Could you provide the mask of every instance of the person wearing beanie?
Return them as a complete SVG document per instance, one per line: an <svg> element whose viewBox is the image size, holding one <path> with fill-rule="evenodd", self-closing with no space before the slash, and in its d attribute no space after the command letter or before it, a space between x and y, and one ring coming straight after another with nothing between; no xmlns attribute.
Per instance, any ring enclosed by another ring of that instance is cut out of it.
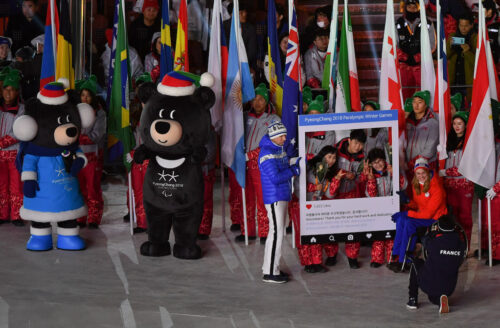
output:
<svg viewBox="0 0 500 328"><path fill-rule="evenodd" d="M331 130L329 131L322 131L310 132L306 133L305 140L306 158L310 159L316 155L323 147L328 145L332 147L335 143L335 131ZM324 99L322 95L318 95L314 100L309 102L308 108L306 112L304 112L308 115L319 114L323 114L325 111Z"/></svg>
<svg viewBox="0 0 500 328"><path fill-rule="evenodd" d="M263 245L268 234L269 227L268 216L264 205L262 193L262 187L258 163L259 152L260 150L259 144L268 131L270 124L275 121L281 121L277 115L268 113L269 93L265 84L260 83L255 90L256 95L252 102L252 108L245 116L245 131L246 169L247 167L246 175L245 192L247 213L247 224L248 232L244 231L244 225L242 220L240 226L241 234L234 239L239 242L244 242L246 232L251 240L256 239L255 210L257 206L257 214L258 234ZM241 196L241 190L234 185L233 193L238 191Z"/></svg>
<svg viewBox="0 0 500 328"><path fill-rule="evenodd" d="M365 156L368 156L368 154L371 150L376 148L383 149L387 148L388 142L388 128L370 128L365 131L367 135L367 140L365 144L364 151ZM363 111L371 111L380 110L380 105L376 101L369 100L365 102L363 107Z"/></svg>
<svg viewBox="0 0 500 328"><path fill-rule="evenodd" d="M457 93L450 97L450 99L451 115L454 116L456 112L460 111L462 107L462 95L459 93Z"/></svg>
<svg viewBox="0 0 500 328"><path fill-rule="evenodd" d="M23 200L22 185L20 176L15 166L15 161L19 147L19 142L13 132L13 124L16 118L24 114L24 105L20 101L19 93L20 81L20 71L13 69L3 69L3 99L0 100L0 224L10 221L17 226L23 226L24 224L20 217L19 212Z"/></svg>
<svg viewBox="0 0 500 328"><path fill-rule="evenodd" d="M428 161L432 169L436 169L437 147L439 140L439 127L437 118L429 106L430 94L428 90L415 92L412 99L412 110L406 120L406 142L405 146L406 152L407 175L410 181L413 177L413 168L417 158L422 157Z"/></svg>
<svg viewBox="0 0 500 328"><path fill-rule="evenodd" d="M302 94L303 104L303 113L306 113L310 102L312 101L312 91L310 87L308 86L304 86Z"/></svg>
<svg viewBox="0 0 500 328"><path fill-rule="evenodd" d="M393 258L391 261L397 258L398 262L393 262L389 267L392 271L399 272L403 267L404 270L409 269L409 259L403 264L409 239L416 231L420 227L427 227L431 225L442 216L448 213L446 201L446 193L442 185L440 177L432 171L428 161L421 157L416 160L414 167L414 176L411 182L412 194L411 200L406 206L410 209L406 212L399 212L392 217L396 224L396 234L392 251ZM413 251L415 244L415 239L413 238L408 251Z"/></svg>
<svg viewBox="0 0 500 328"><path fill-rule="evenodd" d="M449 312L449 306L448 299L454 291L457 283L458 278L459 268L466 256L466 246L461 237L459 232L455 231L455 222L453 216L449 215L444 215L439 218L436 229L427 233L423 238L423 244L425 247L426 257L425 261L421 258L415 258L411 264L409 282L409 299L407 305L408 309L413 310L418 308L418 290L420 289L427 294L429 301L433 304L439 306L439 313L444 314Z"/></svg>
<svg viewBox="0 0 500 328"><path fill-rule="evenodd" d="M129 45L136 49L141 61L144 62L146 56L151 50L151 46L152 38L155 32L159 32L161 29L161 19L159 14L159 6L157 0L144 0L142 10L142 14L133 21L128 29Z"/></svg>
<svg viewBox="0 0 500 328"><path fill-rule="evenodd" d="M306 85L312 88L320 88L322 82L325 63L329 41L329 33L327 30L317 27L314 32L313 45L305 54L304 57L304 62L306 77Z"/></svg>
<svg viewBox="0 0 500 328"><path fill-rule="evenodd" d="M12 56L11 49L12 41L9 37L0 36L0 69L6 66L10 65L10 64L12 60Z"/></svg>
<svg viewBox="0 0 500 328"><path fill-rule="evenodd" d="M286 214L288 203L291 199L291 178L300 174L300 158L292 165L289 164L290 160L287 154L287 148L294 145L286 142L286 127L280 121L270 122L267 128L267 134L263 136L259 144L260 151L258 155L258 167L262 184L263 199L269 220L269 233L265 245L264 259L262 268L263 272L263 281L271 283L286 283L288 280L288 275L280 271L279 267Z"/></svg>
<svg viewBox="0 0 500 328"><path fill-rule="evenodd" d="M339 168L345 172L340 183L338 190L334 196L337 199L341 199L360 198L365 196L360 187L363 182L360 180L361 176L361 170L363 162L365 158L363 150L366 140L366 134L364 130L359 129L350 131L350 136L339 141L335 147L338 149L337 160ZM345 244L345 252L348 258L350 268L357 269L360 267L357 259L359 255L360 243L355 241L347 241ZM335 245L334 254L335 258L338 251L338 243L331 243Z"/></svg>
<svg viewBox="0 0 500 328"><path fill-rule="evenodd" d="M150 50L150 51L146 56L144 61L145 71L146 72L151 73L155 67L159 65L161 52L161 33L159 32L155 32L152 37L150 45L151 45Z"/></svg>
<svg viewBox="0 0 500 328"><path fill-rule="evenodd" d="M468 118L468 112L458 111L452 116L452 128L448 134L447 139L447 156L444 169L439 171L439 175L444 177L444 185L447 196L447 203L451 208L455 217L466 233L470 246L471 235L473 222L472 217L472 204L474 193L474 184L459 173L458 169L463 155L463 151L465 140L466 129Z"/></svg>
<svg viewBox="0 0 500 328"><path fill-rule="evenodd" d="M415 92L415 88L418 90L421 84L421 70L420 66L421 56L420 34L424 31L425 33L429 33L429 37L431 49L434 50L436 46L435 32L434 25L429 20L427 27L422 29L421 24L418 0L406 0L404 6L404 13L396 22L398 59L400 63L401 83L402 87L414 87L402 89L404 99L408 98Z"/></svg>
<svg viewBox="0 0 500 328"><path fill-rule="evenodd" d="M0 100L3 99L3 83L5 78L11 70L12 69L10 66L6 66L1 69L0 70Z"/></svg>
<svg viewBox="0 0 500 328"><path fill-rule="evenodd" d="M111 54L112 38L113 30L110 28L105 30L105 34L107 42L105 45L105 49L100 58L104 74L105 81L105 85L108 85L109 71L109 66ZM131 72L129 73L133 81L144 72L143 62L138 53L136 49L129 44L128 51L130 67ZM149 47L150 38L149 37L148 46Z"/></svg>
<svg viewBox="0 0 500 328"><path fill-rule="evenodd" d="M97 81L95 75L91 75L90 77L79 84L80 102L88 104L93 108L96 118L94 124L90 127L82 129L79 139L80 148L84 153L88 161L86 166L79 172L78 177L81 192L88 208L88 213L86 217L77 218L78 225L82 228L88 223L89 229L97 229L102 220L103 210L103 201L101 185L101 180L103 169L106 128L106 114L99 104L96 93L97 91Z"/></svg>

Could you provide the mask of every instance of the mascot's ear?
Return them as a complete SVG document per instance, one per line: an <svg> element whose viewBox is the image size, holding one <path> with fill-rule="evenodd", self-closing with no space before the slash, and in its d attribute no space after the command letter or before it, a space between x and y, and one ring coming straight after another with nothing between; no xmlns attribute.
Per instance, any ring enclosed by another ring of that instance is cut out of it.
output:
<svg viewBox="0 0 500 328"><path fill-rule="evenodd" d="M95 114L93 108L89 105L85 103L80 103L77 105L83 129L91 127L94 123L95 119Z"/></svg>
<svg viewBox="0 0 500 328"><path fill-rule="evenodd" d="M194 94L194 95L199 101L202 105L205 110L209 110L214 104L216 99L215 96L214 92L208 87L200 86L202 87L197 88Z"/></svg>
<svg viewBox="0 0 500 328"><path fill-rule="evenodd" d="M15 136L18 140L27 142L32 140L36 137L37 133L38 127L37 123L33 117L29 115L21 115L14 121L13 126L13 132Z"/></svg>

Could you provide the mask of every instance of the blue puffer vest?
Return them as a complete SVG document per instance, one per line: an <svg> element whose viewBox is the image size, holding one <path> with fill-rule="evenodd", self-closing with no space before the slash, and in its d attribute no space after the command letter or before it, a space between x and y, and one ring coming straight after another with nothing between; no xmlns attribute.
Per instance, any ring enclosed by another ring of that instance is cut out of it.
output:
<svg viewBox="0 0 500 328"><path fill-rule="evenodd" d="M294 176L292 170L290 169L289 160L285 147L276 145L270 140L268 135L265 135L261 140L259 145L260 149L258 162L261 176L261 181L263 196L263 200L265 204L271 204L278 201L290 201L292 185L291 178Z"/></svg>

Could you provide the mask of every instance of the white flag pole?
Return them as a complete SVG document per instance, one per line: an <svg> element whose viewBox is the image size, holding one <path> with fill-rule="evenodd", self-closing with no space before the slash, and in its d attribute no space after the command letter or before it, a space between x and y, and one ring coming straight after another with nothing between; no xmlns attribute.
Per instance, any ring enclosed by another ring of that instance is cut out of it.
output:
<svg viewBox="0 0 500 328"><path fill-rule="evenodd" d="M247 218L246 205L245 188L241 188L242 192L243 213L243 219L245 235L245 245L248 246L248 233Z"/></svg>
<svg viewBox="0 0 500 328"><path fill-rule="evenodd" d="M491 201L488 197L487 201L488 227L488 237L489 257L489 266L492 267L492 241L491 222Z"/></svg>
<svg viewBox="0 0 500 328"><path fill-rule="evenodd" d="M481 260L482 246L481 242L482 232L482 209L481 207L482 203L481 199L478 199L478 260Z"/></svg>
<svg viewBox="0 0 500 328"><path fill-rule="evenodd" d="M131 172L128 172L128 186L129 204L129 208L130 234L133 235L134 221L133 207L132 202L133 202L132 185Z"/></svg>

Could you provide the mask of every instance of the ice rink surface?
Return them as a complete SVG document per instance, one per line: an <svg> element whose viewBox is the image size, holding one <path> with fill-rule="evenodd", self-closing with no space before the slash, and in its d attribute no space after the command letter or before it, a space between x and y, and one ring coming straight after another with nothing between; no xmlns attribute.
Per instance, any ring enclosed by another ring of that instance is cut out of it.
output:
<svg viewBox="0 0 500 328"><path fill-rule="evenodd" d="M437 307L430 303L421 291L419 310L413 311L406 310L408 274L396 274L384 267L374 269L369 266L370 247L362 247L360 256L361 270L350 270L342 246L337 265L328 272L311 274L303 271L289 234L284 240L282 270L291 273L291 282L280 285L263 283L261 269L264 247L258 240L250 242L249 246L233 242L236 234L228 230L222 233L220 184L214 192L214 227L210 239L199 242L204 254L202 260L192 261L179 260L173 257L149 258L141 256L138 251L140 244L148 238L144 233L131 236L129 226L121 220L126 211L126 188L121 179L110 179L103 186L105 202L104 218L99 230L81 229L81 234L88 244L88 249L80 252L68 252L55 249L48 252L37 253L26 251L25 247L29 234L29 225L21 228L8 224L0 225L0 328L117 327L217 327L460 327L498 327L500 319L500 266L491 268L471 257L462 265L456 292L450 299L451 313L439 316ZM473 237L472 250L476 249L477 238ZM226 214L226 227L231 223Z"/></svg>

